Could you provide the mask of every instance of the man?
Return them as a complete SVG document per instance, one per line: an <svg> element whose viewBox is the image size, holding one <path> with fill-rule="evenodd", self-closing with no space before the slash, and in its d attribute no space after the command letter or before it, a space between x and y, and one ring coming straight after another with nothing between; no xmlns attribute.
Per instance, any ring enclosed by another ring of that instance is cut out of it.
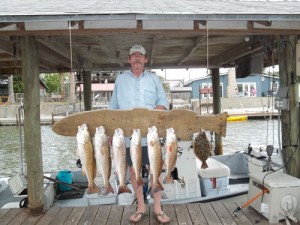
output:
<svg viewBox="0 0 300 225"><path fill-rule="evenodd" d="M164 110L168 109L168 103L163 86L159 79L155 74L146 71L144 66L147 61L146 51L144 47L140 45L133 45L129 52L128 61L131 66L131 70L123 72L122 74L117 77L112 97L110 103L110 109L124 109L143 108ZM128 147L130 146L129 140L126 141L127 153L127 158L131 182L135 192L138 203L137 212L130 217L130 222L135 223L140 222L145 214L145 206L142 186L138 186L136 181ZM163 213L160 202L161 198L161 192L159 191L153 194L154 202L154 212L157 220L161 223L170 223L170 218ZM149 164L147 148L143 147L143 165ZM146 138L142 138L142 146L147 146L146 145Z"/></svg>

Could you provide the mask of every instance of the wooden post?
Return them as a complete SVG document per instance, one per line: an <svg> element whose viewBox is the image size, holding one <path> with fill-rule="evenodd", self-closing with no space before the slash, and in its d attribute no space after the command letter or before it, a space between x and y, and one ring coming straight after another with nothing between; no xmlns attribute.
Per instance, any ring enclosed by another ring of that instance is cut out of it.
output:
<svg viewBox="0 0 300 225"><path fill-rule="evenodd" d="M39 72L38 49L38 45L35 37L30 36L26 36L21 38L22 48L22 72L24 87L24 147L26 155L28 191L28 197L30 213L33 214L41 214L44 210L44 199L43 176L42 154L41 143L40 113L40 91Z"/></svg>
<svg viewBox="0 0 300 225"><path fill-rule="evenodd" d="M221 104L220 95L221 97L220 88L220 78L219 69L217 68L213 68L212 71L212 80L213 98L213 113L215 114L219 114L221 111ZM215 133L215 155L223 155L222 136L220 135Z"/></svg>
<svg viewBox="0 0 300 225"><path fill-rule="evenodd" d="M84 107L85 111L89 111L92 110L91 87L91 72L89 71L83 71L83 81L84 97Z"/></svg>
<svg viewBox="0 0 300 225"><path fill-rule="evenodd" d="M300 155L298 139L299 137L299 113L298 90L298 84L296 79L296 73L295 62L297 62L296 55L296 50L297 36L285 36L284 39L280 39L279 42L280 49L279 50L279 63L280 85L282 87L288 87L288 94L289 110L282 110L281 114L282 140L282 152L285 164L286 164L286 170L287 174L300 178Z"/></svg>

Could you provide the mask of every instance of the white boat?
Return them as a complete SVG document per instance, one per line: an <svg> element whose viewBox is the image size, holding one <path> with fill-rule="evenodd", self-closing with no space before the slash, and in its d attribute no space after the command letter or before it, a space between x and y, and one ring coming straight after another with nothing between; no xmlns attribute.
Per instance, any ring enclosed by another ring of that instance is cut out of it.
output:
<svg viewBox="0 0 300 225"><path fill-rule="evenodd" d="M257 151L259 155L254 155L255 151L253 150L251 155L244 152L227 155L215 156L210 157L207 161L209 169L201 169L201 162L196 158L192 148L190 148L192 142L183 141L179 143L179 150L176 166L178 174L174 176L175 179L174 184L163 184L164 189L161 202L163 204L177 204L197 202L202 202L242 195L247 193L249 189L249 169L253 172L262 171L266 168L268 161L266 155L262 151ZM71 185L79 190L72 188L66 191L59 191L57 187L58 182L63 182L55 180L58 173L49 173L45 174L45 182L44 186L45 190L44 194L45 198L45 208L53 207L70 207L94 205L108 204L121 205L128 205L135 204L135 195L127 193L117 195L118 178L114 175L113 170L110 182L115 190L115 194L87 194L86 190L87 184L87 178L83 176L80 169L76 171L72 171L72 181ZM4 178L0 179L0 208L13 208L23 206L24 200L27 196L27 186L25 177L21 174L17 174L10 178ZM274 168L280 166L280 159L278 154L274 154L271 159L275 159L272 165ZM95 177L95 182L101 189L105 189L101 177ZM150 190L145 196L146 201L151 205L153 201ZM128 176L128 186L133 190ZM165 176L163 171L162 176Z"/></svg>

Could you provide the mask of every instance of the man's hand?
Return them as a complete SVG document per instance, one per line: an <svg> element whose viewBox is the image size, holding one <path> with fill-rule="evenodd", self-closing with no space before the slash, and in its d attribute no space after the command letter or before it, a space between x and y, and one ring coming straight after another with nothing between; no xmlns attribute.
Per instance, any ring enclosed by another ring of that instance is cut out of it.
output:
<svg viewBox="0 0 300 225"><path fill-rule="evenodd" d="M167 109L162 105L156 105L154 109L165 110Z"/></svg>

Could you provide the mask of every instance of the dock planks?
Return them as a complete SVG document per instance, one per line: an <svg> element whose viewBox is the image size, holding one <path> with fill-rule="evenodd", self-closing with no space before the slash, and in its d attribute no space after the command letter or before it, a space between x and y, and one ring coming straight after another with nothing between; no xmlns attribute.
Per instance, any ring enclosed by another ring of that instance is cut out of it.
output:
<svg viewBox="0 0 300 225"><path fill-rule="evenodd" d="M28 209L21 209L17 208L11 209L0 209L0 225L20 224L41 225L81 225L85 224L110 225L129 225L129 216L137 210L135 205L126 206L110 205L101 205L97 206L58 208L51 208L42 215L34 216L30 215ZM225 202L215 201L217 202L168 205L163 205L163 211L172 218L170 225L253 225L257 224L257 220L262 225L269 225L268 221L253 209L248 207L238 212L238 216L233 216L233 210L242 203L238 204L234 202ZM153 215L153 206L146 205L146 210L147 214L139 224L144 225L153 225L158 224ZM272 225L281 225L286 224L284 220L280 222ZM290 221L291 225L296 225L296 223Z"/></svg>

